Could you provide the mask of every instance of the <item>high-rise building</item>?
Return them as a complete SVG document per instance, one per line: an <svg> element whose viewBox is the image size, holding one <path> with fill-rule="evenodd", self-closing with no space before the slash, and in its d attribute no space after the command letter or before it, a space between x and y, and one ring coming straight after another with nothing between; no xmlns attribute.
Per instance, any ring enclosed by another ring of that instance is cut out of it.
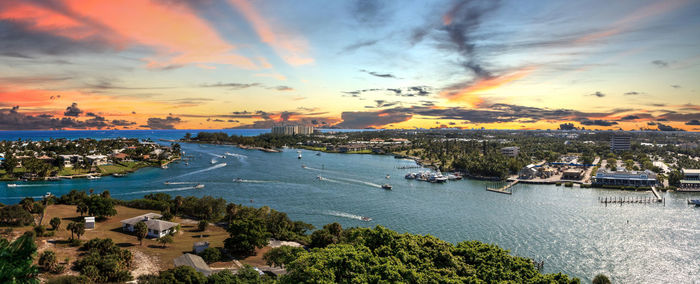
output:
<svg viewBox="0 0 700 284"><path fill-rule="evenodd" d="M610 147L611 151L627 151L631 149L631 136L622 134L615 134L611 136L611 140Z"/></svg>
<svg viewBox="0 0 700 284"><path fill-rule="evenodd" d="M513 146L511 147L507 147L501 148L501 153L506 156L511 157L517 157L519 153L519 147Z"/></svg>
<svg viewBox="0 0 700 284"><path fill-rule="evenodd" d="M271 133L278 135L308 135L313 134L314 129L313 126L301 125L288 124L286 125L276 125L271 128Z"/></svg>

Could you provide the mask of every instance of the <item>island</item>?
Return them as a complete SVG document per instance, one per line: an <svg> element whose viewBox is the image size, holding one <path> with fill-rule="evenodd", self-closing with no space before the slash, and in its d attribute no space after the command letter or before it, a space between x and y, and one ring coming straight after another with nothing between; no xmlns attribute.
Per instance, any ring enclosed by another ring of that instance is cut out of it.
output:
<svg viewBox="0 0 700 284"><path fill-rule="evenodd" d="M166 167L170 162L180 159L180 146L176 142L168 146L161 145L149 140L142 141L134 138L106 139L99 140L83 138L74 140L62 139L52 139L44 141L29 141L19 139L15 141L0 141L0 180L8 181L23 180L57 180L63 178L96 178L106 175L120 177L144 167Z"/></svg>

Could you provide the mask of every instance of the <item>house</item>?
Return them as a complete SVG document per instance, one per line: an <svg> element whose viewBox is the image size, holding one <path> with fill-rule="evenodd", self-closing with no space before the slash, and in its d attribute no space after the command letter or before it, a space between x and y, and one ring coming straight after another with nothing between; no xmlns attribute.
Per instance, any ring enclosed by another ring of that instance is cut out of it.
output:
<svg viewBox="0 0 700 284"><path fill-rule="evenodd" d="M700 169L682 169L683 178L680 182L680 188L685 189L691 189L700 190Z"/></svg>
<svg viewBox="0 0 700 284"><path fill-rule="evenodd" d="M112 155L113 162L114 161L121 161L126 160L129 156L128 154L122 153L116 153Z"/></svg>
<svg viewBox="0 0 700 284"><path fill-rule="evenodd" d="M581 169L569 169L564 171L561 179L564 180L579 180L583 177L584 171Z"/></svg>
<svg viewBox="0 0 700 284"><path fill-rule="evenodd" d="M60 159L62 161L65 168L69 168L74 167L74 165L79 163L83 161L83 157L79 155L59 155Z"/></svg>
<svg viewBox="0 0 700 284"><path fill-rule="evenodd" d="M103 155L89 155L85 157L87 159L88 163L94 166L97 166L104 165L108 164L107 156Z"/></svg>
<svg viewBox="0 0 700 284"><path fill-rule="evenodd" d="M84 219L85 225L85 229L94 229L95 227L95 217L85 217Z"/></svg>
<svg viewBox="0 0 700 284"><path fill-rule="evenodd" d="M212 270L200 256L188 253L187 253L174 259L173 260L175 267L184 266L189 266L193 268L197 271L202 273L207 276L212 275Z"/></svg>
<svg viewBox="0 0 700 284"><path fill-rule="evenodd" d="M209 242L203 241L201 242L195 242L193 245L193 251L195 254L199 254L200 253L206 249L209 248Z"/></svg>
<svg viewBox="0 0 700 284"><path fill-rule="evenodd" d="M624 171L611 171L600 169L596 174L594 184L601 185L608 185L631 186L639 187L640 186L655 186L657 182L656 178L656 174L648 170L644 171L630 171L632 172Z"/></svg>
<svg viewBox="0 0 700 284"><path fill-rule="evenodd" d="M122 230L130 232L133 232L137 223L144 222L148 228L148 232L147 236L154 238L159 238L171 233L172 232L176 232L177 230L178 223L161 220L158 219L162 217L162 215L155 213L149 213L124 220L121 221L122 225Z"/></svg>

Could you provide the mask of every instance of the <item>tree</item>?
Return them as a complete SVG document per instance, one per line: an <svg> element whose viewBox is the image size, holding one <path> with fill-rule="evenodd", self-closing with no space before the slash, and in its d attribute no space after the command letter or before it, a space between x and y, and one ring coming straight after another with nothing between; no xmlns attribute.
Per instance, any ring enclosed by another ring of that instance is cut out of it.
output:
<svg viewBox="0 0 700 284"><path fill-rule="evenodd" d="M165 235L165 236L158 238L157 241L159 243L162 245L162 248L165 248L165 245L168 244L173 243L174 241L172 236L170 235Z"/></svg>
<svg viewBox="0 0 700 284"><path fill-rule="evenodd" d="M56 253L50 250L45 250L45 251L41 253L38 262L39 265L43 267L45 271L52 272L54 271L58 263L57 264Z"/></svg>
<svg viewBox="0 0 700 284"><path fill-rule="evenodd" d="M164 283L187 284L203 284L207 283L207 279L205 275L197 271L193 268L189 266L180 266L173 269L162 271L159 276L159 281L156 283Z"/></svg>
<svg viewBox="0 0 700 284"><path fill-rule="evenodd" d="M140 221L142 222L138 222L134 227L134 232L137 238L140 243L141 246L142 244L142 240L146 237L148 233L148 229L146 224L144 223L146 222Z"/></svg>
<svg viewBox="0 0 700 284"><path fill-rule="evenodd" d="M131 280L132 277L129 271L133 260L133 256L129 250L118 248L111 239L102 239L96 238L85 243L80 249L86 251L83 257L74 262L74 269L78 271L84 276L88 277L94 282L102 283L103 282L125 282Z"/></svg>
<svg viewBox="0 0 700 284"><path fill-rule="evenodd" d="M249 254L255 250L268 244L269 233L265 229L263 221L258 218L254 219L234 220L229 226L228 231L231 236L224 241L224 247L231 252L235 254Z"/></svg>
<svg viewBox="0 0 700 284"><path fill-rule="evenodd" d="M266 262L267 265L272 266L284 267L296 259L303 253L307 251L301 247L283 246L279 246L281 247L274 248L264 254L263 258Z"/></svg>
<svg viewBox="0 0 700 284"><path fill-rule="evenodd" d="M77 204L76 211L77 214L78 212L81 216L81 217L86 213L88 212L88 208L87 204L81 201L81 202Z"/></svg>
<svg viewBox="0 0 700 284"><path fill-rule="evenodd" d="M42 225L38 225L34 227L34 230L37 236L40 237L44 236L46 231L46 228Z"/></svg>
<svg viewBox="0 0 700 284"><path fill-rule="evenodd" d="M99 195L91 195L87 200L88 214L95 216L99 218L103 218L116 215L118 213L114 207L114 200L110 198L106 198Z"/></svg>
<svg viewBox="0 0 700 284"><path fill-rule="evenodd" d="M678 170L674 170L670 172L667 179L668 179L669 185L674 186L680 186L680 179L681 181L684 177L682 173Z"/></svg>
<svg viewBox="0 0 700 284"><path fill-rule="evenodd" d="M598 274L593 278L592 283L595 284L610 284L611 282L607 276L603 274Z"/></svg>
<svg viewBox="0 0 700 284"><path fill-rule="evenodd" d="M2 165L2 168L9 174L13 174L15 169L18 164L18 162L16 158L14 158L14 156L10 154L11 155L8 155L1 165Z"/></svg>
<svg viewBox="0 0 700 284"><path fill-rule="evenodd" d="M198 229L200 232L204 232L206 229L208 225L208 222L206 220L203 220L199 221L198 225Z"/></svg>
<svg viewBox="0 0 700 284"><path fill-rule="evenodd" d="M71 239L73 239L73 234L77 235L77 238L80 239L80 238L85 232L85 224L82 222L72 222L71 224L70 222L66 228L71 231Z"/></svg>
<svg viewBox="0 0 700 284"><path fill-rule="evenodd" d="M25 226L34 223L34 217L20 205L10 205L8 206L4 206L0 208L0 226Z"/></svg>
<svg viewBox="0 0 700 284"><path fill-rule="evenodd" d="M211 263L216 262L221 260L221 253L219 249L210 247L203 250L203 251L198 254L206 263Z"/></svg>
<svg viewBox="0 0 700 284"><path fill-rule="evenodd" d="M50 220L50 224L52 228L54 231L59 229L61 223L61 219L58 217L54 217Z"/></svg>
<svg viewBox="0 0 700 284"><path fill-rule="evenodd" d="M36 253L37 248L35 242L34 234L31 232L27 232L13 242L10 242L4 238L0 239L0 257L2 255L0 269L0 283L39 283L37 278L38 274L38 270L37 266L33 265L33 259Z"/></svg>

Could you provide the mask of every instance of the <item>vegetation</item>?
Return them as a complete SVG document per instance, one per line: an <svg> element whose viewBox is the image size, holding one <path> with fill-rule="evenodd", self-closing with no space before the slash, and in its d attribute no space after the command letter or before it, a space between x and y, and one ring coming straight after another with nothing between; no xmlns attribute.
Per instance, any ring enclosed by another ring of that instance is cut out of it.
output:
<svg viewBox="0 0 700 284"><path fill-rule="evenodd" d="M58 264L55 252L54 252L50 250L45 250L45 251L41 253L39 257L38 264L46 271L52 272L56 271L56 268Z"/></svg>
<svg viewBox="0 0 700 284"><path fill-rule="evenodd" d="M204 250L198 254L206 263L211 263L220 261L222 257L220 250L216 248L210 248L212 247L204 249Z"/></svg>
<svg viewBox="0 0 700 284"><path fill-rule="evenodd" d="M161 244L162 248L165 248L166 244L170 244L174 242L173 237L170 235L166 235L162 237L159 237L157 240L157 242Z"/></svg>
<svg viewBox="0 0 700 284"><path fill-rule="evenodd" d="M67 230L71 231L71 239L73 239L73 235L76 235L78 240L79 240L81 236L85 233L85 224L82 222L72 222L67 225Z"/></svg>
<svg viewBox="0 0 700 284"><path fill-rule="evenodd" d="M134 234L136 235L137 239L140 243L140 245L143 245L143 239L147 237L148 231L147 225L142 221L140 222L138 222L134 227Z"/></svg>
<svg viewBox="0 0 700 284"><path fill-rule="evenodd" d="M246 265L235 274L228 270L224 270L213 274L208 277L189 266L181 266L161 272L157 275L145 275L138 278L138 283L143 284L159 284L164 283L187 284L225 284L232 283L236 284L253 283L263 284L266 283L275 283L274 279L268 276L261 276L252 266Z"/></svg>
<svg viewBox="0 0 700 284"><path fill-rule="evenodd" d="M0 207L0 226L26 226L32 224L34 221L34 219L30 212L28 211L20 205L10 205L6 206Z"/></svg>
<svg viewBox="0 0 700 284"><path fill-rule="evenodd" d="M229 224L227 231L230 233L230 238L226 239L223 246L231 253L241 255L247 255L253 252L256 248L260 248L268 244L268 240L271 234L265 230L264 221L259 219L246 219L241 220L235 220Z"/></svg>
<svg viewBox="0 0 700 284"><path fill-rule="evenodd" d="M33 258L36 254L37 248L33 232L27 232L12 242L5 239L0 239L0 260L2 264L0 267L0 283L39 283L37 278L38 274L38 268L33 263Z"/></svg>
<svg viewBox="0 0 700 284"><path fill-rule="evenodd" d="M76 261L74 265L75 269L92 281L100 283L111 282L124 282L132 279L130 272L131 265L133 256L130 251L117 247L111 239L102 239L96 238L85 243L80 249L86 251L82 258Z"/></svg>
<svg viewBox="0 0 700 284"><path fill-rule="evenodd" d="M61 223L61 219L57 217L55 217L50 220L50 224L52 228L54 231L59 229Z"/></svg>
<svg viewBox="0 0 700 284"><path fill-rule="evenodd" d="M595 276L592 281L592 284L611 284L611 282L607 276L603 274L599 274Z"/></svg>

